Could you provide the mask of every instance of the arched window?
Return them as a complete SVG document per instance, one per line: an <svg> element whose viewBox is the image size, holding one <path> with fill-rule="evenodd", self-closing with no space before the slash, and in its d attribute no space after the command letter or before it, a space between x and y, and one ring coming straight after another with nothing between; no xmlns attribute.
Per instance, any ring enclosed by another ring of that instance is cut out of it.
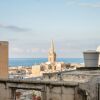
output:
<svg viewBox="0 0 100 100"><path fill-rule="evenodd" d="M41 65L40 66L40 71L44 71L45 70L45 66Z"/></svg>
<svg viewBox="0 0 100 100"><path fill-rule="evenodd" d="M53 68L52 67L49 63L48 68L49 70Z"/></svg>

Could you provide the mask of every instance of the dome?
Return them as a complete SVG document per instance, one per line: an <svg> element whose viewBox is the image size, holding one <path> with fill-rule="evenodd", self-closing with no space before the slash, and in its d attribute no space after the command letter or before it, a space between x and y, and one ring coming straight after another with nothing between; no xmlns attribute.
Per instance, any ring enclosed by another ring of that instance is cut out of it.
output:
<svg viewBox="0 0 100 100"><path fill-rule="evenodd" d="M100 52L100 46L98 46L96 51Z"/></svg>

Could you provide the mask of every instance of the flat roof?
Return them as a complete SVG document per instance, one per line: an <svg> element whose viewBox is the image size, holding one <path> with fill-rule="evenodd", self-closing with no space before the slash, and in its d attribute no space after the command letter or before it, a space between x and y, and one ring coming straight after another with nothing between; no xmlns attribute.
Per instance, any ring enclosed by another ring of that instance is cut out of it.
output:
<svg viewBox="0 0 100 100"><path fill-rule="evenodd" d="M0 41L0 45L8 45L8 41Z"/></svg>

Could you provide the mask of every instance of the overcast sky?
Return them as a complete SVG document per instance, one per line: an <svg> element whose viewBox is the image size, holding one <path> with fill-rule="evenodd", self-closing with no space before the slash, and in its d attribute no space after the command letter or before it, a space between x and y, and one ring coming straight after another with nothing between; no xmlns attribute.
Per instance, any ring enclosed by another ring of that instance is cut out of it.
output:
<svg viewBox="0 0 100 100"><path fill-rule="evenodd" d="M96 49L96 48L100 43L100 0L0 0L0 41L9 41L9 56L10 58L14 58L18 57L22 58L41 57L47 57L48 50L50 47L50 43L52 39L54 40L56 52L58 57L83 57L82 54L83 51L89 49Z"/></svg>

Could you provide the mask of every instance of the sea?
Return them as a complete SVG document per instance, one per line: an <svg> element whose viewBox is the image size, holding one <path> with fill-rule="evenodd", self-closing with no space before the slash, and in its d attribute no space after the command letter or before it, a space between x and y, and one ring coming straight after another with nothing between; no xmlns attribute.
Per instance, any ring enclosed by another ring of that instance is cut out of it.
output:
<svg viewBox="0 0 100 100"><path fill-rule="evenodd" d="M47 62L49 60L46 58L9 58L9 67L23 66L30 66L38 64ZM57 58L58 63L59 62L72 63L83 63L83 58Z"/></svg>

